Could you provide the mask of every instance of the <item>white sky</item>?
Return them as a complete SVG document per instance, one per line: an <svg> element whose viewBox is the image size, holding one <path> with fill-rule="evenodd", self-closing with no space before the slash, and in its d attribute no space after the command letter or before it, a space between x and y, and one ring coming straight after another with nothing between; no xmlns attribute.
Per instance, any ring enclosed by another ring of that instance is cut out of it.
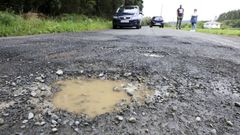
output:
<svg viewBox="0 0 240 135"><path fill-rule="evenodd" d="M226 12L231 10L240 9L240 0L144 0L144 8L143 10L144 16L150 16L150 17L158 15L162 15L163 17L165 21L176 21L176 11L178 7L179 7L181 3L185 11L184 19L182 20L190 20L191 14L192 14L194 9L198 9L199 20L212 20L216 17L214 16L219 16L221 13ZM161 13L161 8L162 10L162 14Z"/></svg>

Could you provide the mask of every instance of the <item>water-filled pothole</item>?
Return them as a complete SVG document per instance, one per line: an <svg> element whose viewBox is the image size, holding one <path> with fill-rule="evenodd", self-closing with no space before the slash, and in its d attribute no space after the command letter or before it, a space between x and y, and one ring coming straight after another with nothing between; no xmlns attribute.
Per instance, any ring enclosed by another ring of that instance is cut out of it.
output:
<svg viewBox="0 0 240 135"><path fill-rule="evenodd" d="M55 94L53 101L54 105L58 108L65 110L69 112L85 114L91 117L95 117L95 116L109 112L118 111L120 108L116 105L123 104L130 104L133 99L142 102L146 97L150 96L153 92L147 89L143 86L139 84L131 84L124 81L97 80L68 80L64 81L60 81L56 84L60 86L61 91Z"/></svg>

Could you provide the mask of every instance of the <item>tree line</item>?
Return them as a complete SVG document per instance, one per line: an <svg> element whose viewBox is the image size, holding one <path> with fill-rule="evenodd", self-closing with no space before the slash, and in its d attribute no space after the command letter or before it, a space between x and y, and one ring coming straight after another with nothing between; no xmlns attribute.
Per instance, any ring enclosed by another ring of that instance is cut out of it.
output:
<svg viewBox="0 0 240 135"><path fill-rule="evenodd" d="M119 6L124 5L138 5L142 10L143 6L143 0L1 0L0 3L0 10L3 11L13 11L17 13L25 13L30 12L45 13L43 14L54 16L59 15L65 13L71 13L82 14L90 16L98 16L105 17L107 18L112 16L112 15Z"/></svg>
<svg viewBox="0 0 240 135"><path fill-rule="evenodd" d="M218 21L219 21L226 25L227 26L234 28L240 28L240 10L234 10L232 11L231 11L224 13L219 16Z"/></svg>
<svg viewBox="0 0 240 135"><path fill-rule="evenodd" d="M224 13L219 16L218 21L232 20L239 19L240 19L240 10L234 10L232 11L231 11Z"/></svg>

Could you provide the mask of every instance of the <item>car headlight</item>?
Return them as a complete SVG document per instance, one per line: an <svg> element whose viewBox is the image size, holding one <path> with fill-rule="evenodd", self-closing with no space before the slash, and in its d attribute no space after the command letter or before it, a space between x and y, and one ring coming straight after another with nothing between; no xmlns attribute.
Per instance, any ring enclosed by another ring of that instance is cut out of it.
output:
<svg viewBox="0 0 240 135"><path fill-rule="evenodd" d="M113 19L118 19L118 16L113 16Z"/></svg>
<svg viewBox="0 0 240 135"><path fill-rule="evenodd" d="M133 20L139 20L141 18L138 16L134 16L130 19Z"/></svg>

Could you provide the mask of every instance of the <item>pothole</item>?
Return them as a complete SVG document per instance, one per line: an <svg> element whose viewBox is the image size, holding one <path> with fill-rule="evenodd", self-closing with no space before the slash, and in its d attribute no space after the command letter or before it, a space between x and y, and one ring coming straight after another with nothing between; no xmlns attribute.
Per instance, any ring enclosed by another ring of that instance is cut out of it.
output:
<svg viewBox="0 0 240 135"><path fill-rule="evenodd" d="M93 117L110 112L119 111L123 105L129 105L133 100L138 102L143 103L146 98L153 94L153 92L147 89L143 85L139 84L135 84L129 83L125 81L121 81L99 80L66 80L57 82L57 86L62 90L55 94L53 101L53 104L58 108L69 112L88 115L89 117Z"/></svg>

